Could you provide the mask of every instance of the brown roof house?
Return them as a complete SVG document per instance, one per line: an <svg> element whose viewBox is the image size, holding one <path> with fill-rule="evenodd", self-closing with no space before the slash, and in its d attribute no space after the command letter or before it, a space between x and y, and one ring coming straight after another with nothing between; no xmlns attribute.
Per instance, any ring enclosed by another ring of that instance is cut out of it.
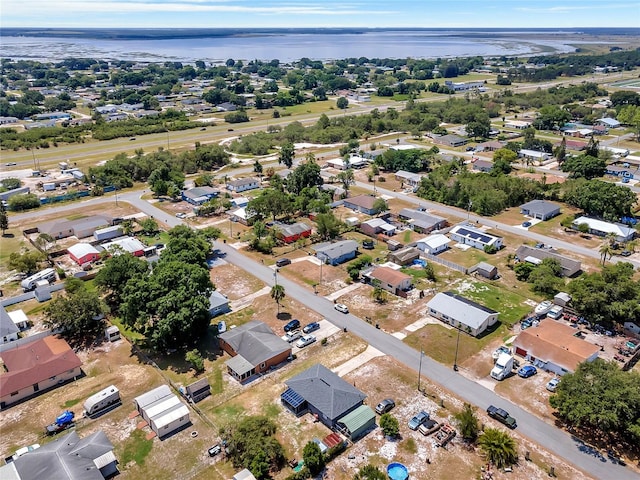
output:
<svg viewBox="0 0 640 480"><path fill-rule="evenodd" d="M522 331L515 339L514 344L515 353L524 357L540 368L562 375L569 372L574 372L580 363L594 361L598 356L600 347L574 336L576 330L566 325L550 319L543 319L537 327L532 327Z"/></svg>
<svg viewBox="0 0 640 480"><path fill-rule="evenodd" d="M391 293L396 294L410 289L412 277L411 276L394 269L385 266L381 266L376 268L366 275L371 284L379 282L379 286L383 289Z"/></svg>
<svg viewBox="0 0 640 480"><path fill-rule="evenodd" d="M8 406L52 388L71 380L75 380L82 375L81 367L82 363L65 340L53 336L49 336L44 338L7 349L0 353L6 371L0 375L0 409Z"/></svg>
<svg viewBox="0 0 640 480"><path fill-rule="evenodd" d="M243 381L255 374L266 372L272 367L284 362L291 354L292 346L277 335L262 321L253 320L245 324L227 331L219 335L220 347L232 357L226 362L228 373L239 381Z"/></svg>

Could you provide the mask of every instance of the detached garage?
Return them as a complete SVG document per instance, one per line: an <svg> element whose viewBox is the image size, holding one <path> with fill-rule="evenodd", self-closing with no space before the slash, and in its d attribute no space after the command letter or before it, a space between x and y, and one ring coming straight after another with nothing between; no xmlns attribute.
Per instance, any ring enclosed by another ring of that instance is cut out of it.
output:
<svg viewBox="0 0 640 480"><path fill-rule="evenodd" d="M68 248L67 250L72 260L74 260L78 265L82 265L89 262L94 262L100 258L100 252L92 245L88 243L78 243Z"/></svg>
<svg viewBox="0 0 640 480"><path fill-rule="evenodd" d="M161 386L135 398L134 403L142 417L156 434L160 438L164 437L182 428L190 423L189 408L175 395L171 391L169 387L165 385Z"/></svg>
<svg viewBox="0 0 640 480"><path fill-rule="evenodd" d="M375 427L375 414L369 406L365 405L362 405L337 421L337 426L340 431L351 440L354 441L367 433L367 432Z"/></svg>

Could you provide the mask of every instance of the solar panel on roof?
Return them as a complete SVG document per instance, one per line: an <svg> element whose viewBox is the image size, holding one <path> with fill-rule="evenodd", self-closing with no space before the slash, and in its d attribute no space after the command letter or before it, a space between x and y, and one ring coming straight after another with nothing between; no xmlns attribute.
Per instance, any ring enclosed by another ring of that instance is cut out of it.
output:
<svg viewBox="0 0 640 480"><path fill-rule="evenodd" d="M305 399L300 395L296 392L290 388L289 388L281 395L281 399L291 406L294 409L298 407L304 403Z"/></svg>

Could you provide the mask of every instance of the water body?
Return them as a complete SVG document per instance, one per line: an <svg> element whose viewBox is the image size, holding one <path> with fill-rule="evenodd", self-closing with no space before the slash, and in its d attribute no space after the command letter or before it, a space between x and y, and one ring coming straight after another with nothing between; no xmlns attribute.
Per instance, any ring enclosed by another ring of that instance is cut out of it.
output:
<svg viewBox="0 0 640 480"><path fill-rule="evenodd" d="M0 57L4 58L55 61L70 57L88 57L108 60L115 59L147 62L170 61L193 62L200 59L209 62L223 62L228 58L248 60L256 59L265 60L278 59L284 62L293 61L305 57L320 60L342 59L352 57L383 58L449 58L453 57L534 55L575 51L575 44L599 43L595 35L618 35L622 40L627 35L640 35L640 29L614 31L598 29L564 30L497 30L377 29L373 30L341 29L286 30L282 29L265 30L181 29L153 30L140 29L80 30L65 30L3 29L0 45Z"/></svg>

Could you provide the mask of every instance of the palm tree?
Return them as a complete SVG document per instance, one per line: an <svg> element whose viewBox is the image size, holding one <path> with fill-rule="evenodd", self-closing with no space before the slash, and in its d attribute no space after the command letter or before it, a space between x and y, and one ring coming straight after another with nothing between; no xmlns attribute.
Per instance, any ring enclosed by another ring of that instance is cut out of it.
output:
<svg viewBox="0 0 640 480"><path fill-rule="evenodd" d="M491 428L486 428L484 432L479 438L478 443L479 447L485 454L490 462L494 464L497 468L501 469L517 462L517 446L513 438L506 432L499 429Z"/></svg>
<svg viewBox="0 0 640 480"><path fill-rule="evenodd" d="M599 250L600 255L601 253L601 257L602 265L604 266L607 259L607 255L610 259L613 253L613 248L609 242L604 242L606 243L603 243Z"/></svg>
<svg viewBox="0 0 640 480"><path fill-rule="evenodd" d="M350 186L354 181L354 174L352 169L347 169L337 174L336 178L341 182L346 193L348 194Z"/></svg>
<svg viewBox="0 0 640 480"><path fill-rule="evenodd" d="M625 248L625 249L633 253L635 253L635 249L636 249L638 245L638 241L639 240L635 239L627 242L626 241Z"/></svg>
<svg viewBox="0 0 640 480"><path fill-rule="evenodd" d="M278 314L278 316L280 312L279 307L280 309L280 303L285 297L285 290L283 286L278 284L275 284L272 288L270 294L271 298L275 300L277 304Z"/></svg>
<svg viewBox="0 0 640 480"><path fill-rule="evenodd" d="M616 238L616 234L612 232L606 234L606 237L605 237L609 244L609 245L613 247L617 243Z"/></svg>

